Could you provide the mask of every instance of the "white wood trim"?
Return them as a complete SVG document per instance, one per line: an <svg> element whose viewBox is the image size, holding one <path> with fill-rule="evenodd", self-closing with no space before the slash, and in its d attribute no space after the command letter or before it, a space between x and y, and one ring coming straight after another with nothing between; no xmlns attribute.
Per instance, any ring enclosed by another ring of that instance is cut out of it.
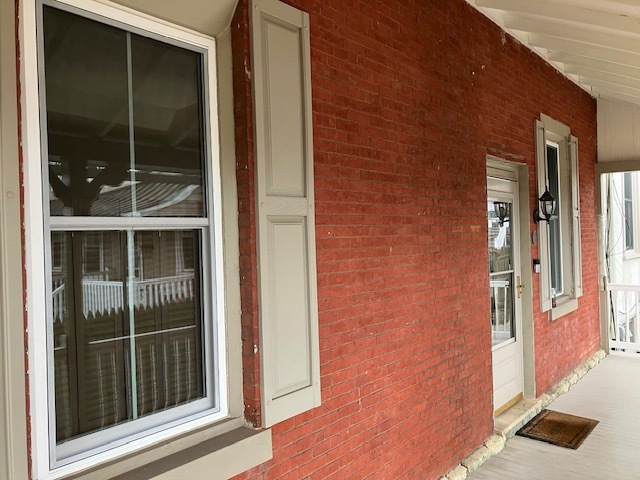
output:
<svg viewBox="0 0 640 480"><path fill-rule="evenodd" d="M50 471L49 432L48 392L47 336L42 322L47 316L44 299L45 285L45 246L43 224L42 168L41 157L39 110L38 83L38 58L36 36L36 2L20 1L20 40L22 55L21 84L23 169L24 175L24 209L25 261L27 297L26 306L28 315L29 375L29 397L35 400L31 402L31 452L34 479L46 478Z"/></svg>
<svg viewBox="0 0 640 480"><path fill-rule="evenodd" d="M583 295L582 278L581 239L580 206L579 172L578 153L578 140L576 136L571 135L568 142L571 177L571 192L572 226L571 242L573 273L573 280L572 297L577 298Z"/></svg>
<svg viewBox="0 0 640 480"><path fill-rule="evenodd" d="M0 353L0 433L0 478L13 479L28 478L29 470L25 376L25 356L23 286L21 197L20 193L19 154L16 55L16 41L15 20L17 16L17 4L12 0L0 0Z"/></svg>

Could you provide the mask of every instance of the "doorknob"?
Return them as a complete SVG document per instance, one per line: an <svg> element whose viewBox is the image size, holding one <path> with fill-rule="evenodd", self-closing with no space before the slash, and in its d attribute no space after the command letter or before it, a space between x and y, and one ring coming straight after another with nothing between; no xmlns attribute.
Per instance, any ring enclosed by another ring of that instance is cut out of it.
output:
<svg viewBox="0 0 640 480"><path fill-rule="evenodd" d="M521 298L522 290L522 288L525 286L521 283L521 279L520 276L517 276L516 291L517 289L517 298Z"/></svg>

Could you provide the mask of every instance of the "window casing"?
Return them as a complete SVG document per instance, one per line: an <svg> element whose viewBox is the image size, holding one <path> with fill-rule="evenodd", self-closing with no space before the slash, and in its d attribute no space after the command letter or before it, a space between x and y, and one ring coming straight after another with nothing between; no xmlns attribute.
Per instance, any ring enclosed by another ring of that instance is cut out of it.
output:
<svg viewBox="0 0 640 480"><path fill-rule="evenodd" d="M42 353L32 360L47 373L36 386L48 391L36 408L37 451L36 475L49 471L61 474L88 464L90 456L104 458L125 452L132 442L144 443L228 416L221 246L220 181L217 160L215 58L212 41L163 26L162 35L139 28L134 17L114 10L118 20L91 14L63 3L45 1L39 4L38 25L42 153L43 203L47 321L35 324L42 330Z"/></svg>
<svg viewBox="0 0 640 480"><path fill-rule="evenodd" d="M577 308L577 298L582 295L579 189L578 178L578 139L572 135L569 128L545 115L541 115L541 120L536 121L536 161L538 197L548 188L558 202L555 213L549 222L542 221L538 223L539 252L541 268L540 277L540 299L542 311L550 311L550 318L555 319Z"/></svg>

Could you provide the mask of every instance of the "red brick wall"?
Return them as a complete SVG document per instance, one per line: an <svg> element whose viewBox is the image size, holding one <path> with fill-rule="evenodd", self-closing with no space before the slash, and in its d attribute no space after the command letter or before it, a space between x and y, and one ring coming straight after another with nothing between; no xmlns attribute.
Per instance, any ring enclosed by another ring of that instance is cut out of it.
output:
<svg viewBox="0 0 640 480"><path fill-rule="evenodd" d="M539 310L537 277L533 280L537 393L549 389L599 347L594 177L597 108L593 99L461 0L287 0L310 14L311 32L317 257L322 388L322 406L273 427L274 459L244 474L242 478L437 478L484 441L493 430L488 278L485 157L489 154L529 164L531 211L535 204L534 121L542 112L568 125L580 141L582 229L584 292L578 311L551 324ZM248 418L259 426L259 361L253 346L258 343L252 138L247 0L242 0L232 21L241 243L245 400Z"/></svg>

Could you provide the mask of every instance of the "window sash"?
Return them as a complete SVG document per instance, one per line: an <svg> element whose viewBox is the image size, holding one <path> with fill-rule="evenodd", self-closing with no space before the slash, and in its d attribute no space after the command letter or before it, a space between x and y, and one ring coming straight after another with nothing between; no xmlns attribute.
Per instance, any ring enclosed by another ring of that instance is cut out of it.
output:
<svg viewBox="0 0 640 480"><path fill-rule="evenodd" d="M199 399L170 408L165 411L159 410L144 417L125 419L125 423L114 424L102 430L91 431L82 436L75 436L58 444L56 452L58 457L62 459L58 464L63 465L83 456L89 449L94 453L99 452L112 447L114 443L125 440L128 441L149 434L142 429L159 428L166 428L166 423L173 421L182 422L187 417L196 418L205 414L220 411L216 385L213 380L219 376L214 374L215 369L211 360L213 356L212 350L207 353L206 345L213 345L211 323L205 320L207 299L203 298L203 293L211 290L207 287L199 288L195 298L201 297L196 306L200 312L196 319L201 330L202 360L199 368L205 369L201 377L204 382L203 396ZM135 374L131 381L119 386L125 389L124 398L119 403L121 411L126 410L128 405L136 404ZM138 280L131 278L131 269L136 267L132 258L128 260L120 255L121 259L127 263L127 271L119 274L121 282L132 281L138 284ZM194 287L199 283L205 285L210 275L204 272L204 259L201 263L201 273ZM96 341L87 343L83 342L73 344L80 349L96 347ZM147 333L135 331L135 342L147 340ZM207 229L201 229L201 246L207 245ZM148 365L140 363L139 359L131 360L137 368L147 369ZM80 314L75 321L90 322L96 320L87 318ZM122 359L124 367L131 362L126 354ZM127 289L123 289L122 294L122 307L128 301L124 298ZM130 237L127 232L117 233L119 237ZM133 337L125 332L122 342ZM124 322L123 328L129 322L126 318L121 318ZM83 305L76 306L76 312L79 307L84 310L85 306L83 301ZM169 234L177 232L173 230L163 230ZM81 266L74 274L81 275ZM123 308L122 315L126 314L129 309ZM51 329L56 319L48 324ZM70 318L62 318L61 321L70 321ZM76 377L68 379L75 383ZM206 247L202 255L206 258ZM130 299L128 303L135 302L135 299ZM82 408L92 407L91 403ZM136 372L131 367L128 372ZM123 342L122 348L128 349ZM131 242L127 240L127 249ZM76 371L71 365L70 371ZM97 302L100 298L96 298L93 303ZM78 381L82 383L82 379L78 377ZM105 233L114 233L112 230ZM126 252L121 253L127 257ZM161 291L158 295L163 296Z"/></svg>
<svg viewBox="0 0 640 480"><path fill-rule="evenodd" d="M556 210L549 221L549 233L550 265L552 296L559 297L564 293L563 244L563 236L562 232L564 224L562 217L562 212L565 207L562 194L560 166L560 148L558 143L546 140L547 158L547 182L549 187L549 191L556 200Z"/></svg>

